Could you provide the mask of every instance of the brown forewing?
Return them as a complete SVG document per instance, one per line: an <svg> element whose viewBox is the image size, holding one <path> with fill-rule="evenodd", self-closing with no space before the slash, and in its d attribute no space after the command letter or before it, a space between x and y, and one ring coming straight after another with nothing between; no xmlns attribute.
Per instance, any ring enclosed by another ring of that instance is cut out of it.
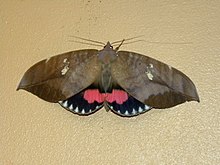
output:
<svg viewBox="0 0 220 165"><path fill-rule="evenodd" d="M98 51L91 49L81 50L69 52L52 57L48 59L43 60L37 63L27 70L22 79L17 89L23 89L28 91L47 101L51 102L55 102L59 101L64 100L74 95L79 92L93 83L100 72L100 66L98 62L97 55Z"/></svg>
<svg viewBox="0 0 220 165"><path fill-rule="evenodd" d="M191 80L184 74L176 69L165 64L152 58L139 54L131 52L123 51L118 51L118 57L112 65L112 75L119 85L123 88L132 96L143 103L155 108L168 108L187 101L199 101L199 99L195 86Z"/></svg>

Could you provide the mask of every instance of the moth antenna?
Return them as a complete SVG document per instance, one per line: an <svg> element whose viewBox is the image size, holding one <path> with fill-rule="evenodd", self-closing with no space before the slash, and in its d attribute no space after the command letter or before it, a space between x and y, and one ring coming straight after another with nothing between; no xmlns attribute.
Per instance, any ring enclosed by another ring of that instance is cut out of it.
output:
<svg viewBox="0 0 220 165"><path fill-rule="evenodd" d="M70 37L71 37L85 41L94 42L92 43L102 44L100 45L105 46L105 43L99 41L93 40L88 39L76 36L71 35Z"/></svg>
<svg viewBox="0 0 220 165"><path fill-rule="evenodd" d="M123 40L126 41L127 41L139 38L145 36L143 35L139 35L141 36L131 37L133 38L127 38ZM121 43L123 41L121 40L117 40L119 41L115 41L110 44L112 45L117 43Z"/></svg>
<svg viewBox="0 0 220 165"><path fill-rule="evenodd" d="M126 39L125 41L124 39L123 45L132 44L132 43L141 42L146 42L152 44L171 44L182 45L191 44L194 42L152 42L144 40L137 40L129 42L126 42ZM116 50L120 49L119 48L122 44L121 42L118 47L117 45L118 41L116 42L115 42L112 44L110 44L114 47L117 46Z"/></svg>
<svg viewBox="0 0 220 165"><path fill-rule="evenodd" d="M134 40L136 41L126 42L127 41L123 42L123 45L131 44L134 43L144 41L146 40ZM119 45L117 44L112 44L113 47ZM120 46L121 46L121 45L120 44Z"/></svg>
<svg viewBox="0 0 220 165"><path fill-rule="evenodd" d="M143 40L142 41L152 44L193 44L193 42L154 42Z"/></svg>
<svg viewBox="0 0 220 165"><path fill-rule="evenodd" d="M124 38L119 45L119 47L118 45L115 49L116 53L118 51L120 47L123 43L125 40Z"/></svg>
<svg viewBox="0 0 220 165"><path fill-rule="evenodd" d="M92 43L83 42L79 41L72 40L68 40L69 42L73 42L83 44L85 45L96 46L100 47L103 46L103 45Z"/></svg>

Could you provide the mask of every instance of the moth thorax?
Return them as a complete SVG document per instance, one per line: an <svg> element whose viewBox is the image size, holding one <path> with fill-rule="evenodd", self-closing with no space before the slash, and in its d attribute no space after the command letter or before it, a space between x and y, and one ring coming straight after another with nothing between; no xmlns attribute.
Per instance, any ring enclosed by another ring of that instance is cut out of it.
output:
<svg viewBox="0 0 220 165"><path fill-rule="evenodd" d="M106 64L108 64L112 62L116 59L117 55L115 51L113 50L107 51L104 50L100 51L100 52L98 57L101 62L101 63Z"/></svg>

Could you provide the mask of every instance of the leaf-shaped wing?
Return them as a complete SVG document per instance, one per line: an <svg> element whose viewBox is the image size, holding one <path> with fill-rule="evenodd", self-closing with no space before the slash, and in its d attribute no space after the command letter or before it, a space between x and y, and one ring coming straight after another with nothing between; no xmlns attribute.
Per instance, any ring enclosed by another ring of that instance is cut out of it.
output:
<svg viewBox="0 0 220 165"><path fill-rule="evenodd" d="M87 49L85 50L81 50L69 52L52 57L48 59L43 60L37 63L27 70L22 79L17 89L23 89L28 91L47 101L52 102L57 102L68 98L74 95L79 92L93 83L100 72L100 66L97 58L98 50Z"/></svg>
<svg viewBox="0 0 220 165"><path fill-rule="evenodd" d="M143 103L149 106L156 108L168 108L187 101L199 101L199 98L195 86L191 80L184 74L176 69L169 66L161 62L149 57L139 54L131 52L123 51L119 51L118 56L116 60L112 65L112 75L119 85L124 89L132 96Z"/></svg>

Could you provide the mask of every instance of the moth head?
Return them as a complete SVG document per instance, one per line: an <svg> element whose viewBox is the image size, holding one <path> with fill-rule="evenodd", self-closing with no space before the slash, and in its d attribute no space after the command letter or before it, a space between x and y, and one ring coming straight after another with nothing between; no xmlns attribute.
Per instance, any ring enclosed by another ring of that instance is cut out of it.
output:
<svg viewBox="0 0 220 165"><path fill-rule="evenodd" d="M103 50L113 50L113 46L111 45L109 41L107 43L103 48Z"/></svg>

